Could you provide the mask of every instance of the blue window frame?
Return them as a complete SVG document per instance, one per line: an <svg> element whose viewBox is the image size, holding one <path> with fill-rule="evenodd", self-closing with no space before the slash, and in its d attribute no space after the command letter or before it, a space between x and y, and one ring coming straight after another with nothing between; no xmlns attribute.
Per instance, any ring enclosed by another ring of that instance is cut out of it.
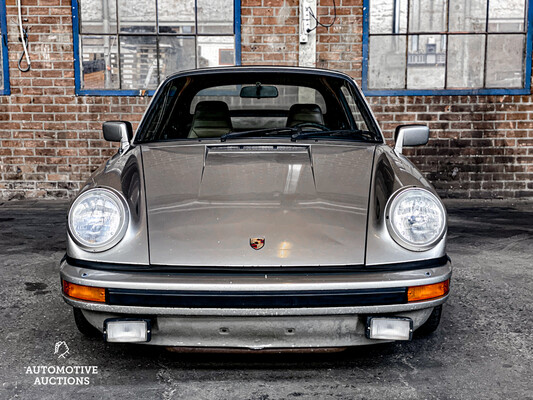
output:
<svg viewBox="0 0 533 400"><path fill-rule="evenodd" d="M9 70L9 64L7 42L7 30L6 11L6 7L5 0L0 0L0 39L1 43L0 48L0 95L10 95Z"/></svg>
<svg viewBox="0 0 533 400"><path fill-rule="evenodd" d="M461 95L530 94L531 83L533 18L533 0L363 0L363 57L362 88L365 94L371 96L416 95Z"/></svg>
<svg viewBox="0 0 533 400"><path fill-rule="evenodd" d="M240 0L72 0L75 81L76 95L89 95L128 96L151 95L166 75L182 70L223 65L241 65Z"/></svg>

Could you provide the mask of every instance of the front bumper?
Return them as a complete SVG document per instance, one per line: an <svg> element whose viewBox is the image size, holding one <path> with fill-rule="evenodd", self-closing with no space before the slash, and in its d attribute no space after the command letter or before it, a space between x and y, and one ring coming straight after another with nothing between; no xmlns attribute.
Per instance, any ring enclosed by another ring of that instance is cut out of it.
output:
<svg viewBox="0 0 533 400"><path fill-rule="evenodd" d="M411 303L399 302L397 298L388 303L386 298L376 302L360 301L359 297L348 297L332 306L327 304L329 297L325 296L323 303L310 301L313 297L318 300L323 293L398 293L410 286L426 285L445 281L451 277L451 262L437 266L414 270L342 273L268 274L240 273L224 274L121 272L92 269L70 265L66 260L61 263L61 278L75 284L107 288L108 293L141 294L145 293L190 294L213 294L212 301L199 306L184 302L185 306L179 306L175 296L170 296L175 300L167 304L148 305L132 301L132 297L115 297L114 304L87 302L63 296L67 303L82 310L86 318L92 325L102 331L105 319L137 316L152 319L152 336L148 344L170 346L253 348L338 347L377 343L385 340L373 340L365 338L365 320L368 315L382 315L399 316L411 318L415 330L426 321L434 307L444 303L448 295L434 300ZM267 301L286 297L287 293L301 294L308 293L303 302L288 306L278 302L269 307ZM241 294L246 298L263 298L263 302L254 307L247 307L248 302L226 303L227 299L239 299ZM349 305L353 298L356 305Z"/></svg>

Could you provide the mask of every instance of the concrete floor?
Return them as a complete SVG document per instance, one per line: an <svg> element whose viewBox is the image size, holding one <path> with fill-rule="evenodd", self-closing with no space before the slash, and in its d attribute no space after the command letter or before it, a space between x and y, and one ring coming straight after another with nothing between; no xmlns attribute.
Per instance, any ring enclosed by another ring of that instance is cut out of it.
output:
<svg viewBox="0 0 533 400"><path fill-rule="evenodd" d="M454 264L451 299L445 306L440 328L430 337L407 342L356 348L337 354L234 355L228 354L179 354L152 347L107 344L101 341L84 339L73 324L71 309L60 298L58 263L64 253L65 239L66 203L25 201L0 204L1 304L0 308L1 360L0 374L2 382L0 398L51 399L171 398L180 399L397 399L533 399L533 393L533 228L532 203L449 201L449 252ZM91 376L88 386L34 385L36 377L27 367L71 365L98 366L98 374ZM65 341L69 347L69 354L62 360L54 352L55 343Z"/></svg>

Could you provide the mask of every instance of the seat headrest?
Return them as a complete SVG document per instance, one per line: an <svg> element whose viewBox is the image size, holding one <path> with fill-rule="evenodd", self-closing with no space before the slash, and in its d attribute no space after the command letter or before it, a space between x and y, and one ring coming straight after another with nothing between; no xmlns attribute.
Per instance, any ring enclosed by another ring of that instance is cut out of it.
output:
<svg viewBox="0 0 533 400"><path fill-rule="evenodd" d="M228 105L222 101L201 101L196 105L190 132L189 132L188 138L200 138L219 137L224 134L229 133L232 129L232 125Z"/></svg>
<svg viewBox="0 0 533 400"><path fill-rule="evenodd" d="M324 125L324 120L323 116L322 111L319 105L315 104L294 104L289 109L287 121L286 126L291 127L296 125L302 123L310 122L319 124Z"/></svg>
<svg viewBox="0 0 533 400"><path fill-rule="evenodd" d="M229 112L229 109L227 104L223 101L201 101L199 102L198 102L195 108L195 114L199 112L205 111L218 112Z"/></svg>

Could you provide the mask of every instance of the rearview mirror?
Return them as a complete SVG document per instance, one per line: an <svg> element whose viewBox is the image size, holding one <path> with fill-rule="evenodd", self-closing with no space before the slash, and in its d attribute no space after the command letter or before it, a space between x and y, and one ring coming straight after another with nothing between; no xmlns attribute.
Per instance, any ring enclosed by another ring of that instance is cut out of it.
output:
<svg viewBox="0 0 533 400"><path fill-rule="evenodd" d="M429 128L424 125L401 125L396 127L395 134L395 150L398 154L402 154L403 147L418 146L427 144L429 137Z"/></svg>
<svg viewBox="0 0 533 400"><path fill-rule="evenodd" d="M127 121L108 121L103 124L103 132L105 140L113 142L121 142L121 152L127 149L133 136L133 131L131 123Z"/></svg>
<svg viewBox="0 0 533 400"><path fill-rule="evenodd" d="M240 95L241 98L256 98L258 99L263 98L275 98L279 96L278 89L274 86L262 86L259 82L254 86L245 86L241 88Z"/></svg>

